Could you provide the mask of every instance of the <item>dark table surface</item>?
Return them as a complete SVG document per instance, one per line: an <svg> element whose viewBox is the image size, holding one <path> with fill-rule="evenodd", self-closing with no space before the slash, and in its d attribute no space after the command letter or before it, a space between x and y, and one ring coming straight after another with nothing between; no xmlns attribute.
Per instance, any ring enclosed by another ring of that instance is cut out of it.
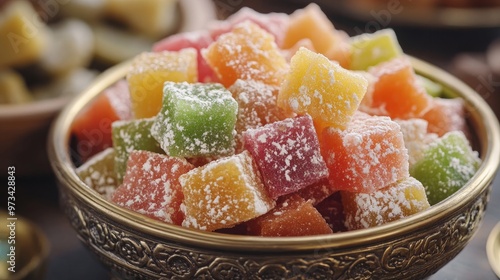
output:
<svg viewBox="0 0 500 280"><path fill-rule="evenodd" d="M86 279L109 279L107 272L94 257L91 253L86 250L77 238L69 223L59 208L57 187L53 176L49 175L17 178L17 213L29 219L41 227L49 239L51 251L48 261L47 279L71 279L75 280ZM447 68L455 56L462 52L484 53L488 43L499 37L498 29L478 30L465 30L427 29L394 26L404 50L408 53L432 62L443 68ZM500 221L500 177L498 173L493 185L493 190L484 219L479 230L464 250L454 259L429 279L467 280L476 279L489 280L497 279L489 266L486 255L486 241L489 233L496 223ZM224 17L236 11L243 6L250 6L262 12L278 11L289 12L304 5L291 2L273 1L213 0L219 10L219 16ZM363 23L344 18L340 15L325 10L336 26L350 33L357 27L364 27ZM491 105L500 116L500 104L496 101L491 101ZM500 95L500 88L495 84L495 94Z"/></svg>

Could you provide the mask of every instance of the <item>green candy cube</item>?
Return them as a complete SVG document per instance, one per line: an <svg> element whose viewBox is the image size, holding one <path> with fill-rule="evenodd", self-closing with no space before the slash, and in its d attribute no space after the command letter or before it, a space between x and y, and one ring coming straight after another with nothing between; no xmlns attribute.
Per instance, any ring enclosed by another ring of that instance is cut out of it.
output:
<svg viewBox="0 0 500 280"><path fill-rule="evenodd" d="M473 151L465 135L460 131L454 131L446 134L442 137L431 143L424 153L424 157L417 161L410 170L410 174L422 183L426 189L427 196L430 204L433 205L443 200L458 190L467 183L476 172L481 162L477 152Z"/></svg>
<svg viewBox="0 0 500 280"><path fill-rule="evenodd" d="M433 97L441 97L443 92L443 86L433 81L426 77L417 74L417 79L422 85L425 89L427 93L428 94Z"/></svg>
<svg viewBox="0 0 500 280"><path fill-rule="evenodd" d="M159 153L164 153L157 141L152 136L150 131L154 121L154 118L145 118L146 119L124 120L116 121L112 123L112 138L115 151L115 169L117 178L120 184L121 183L126 170L128 158L131 151L136 150L144 150Z"/></svg>
<svg viewBox="0 0 500 280"><path fill-rule="evenodd" d="M380 63L391 60L402 55L403 52L394 31L391 29L383 29L371 34L364 34L351 37L351 44L352 51L351 70L365 70Z"/></svg>
<svg viewBox="0 0 500 280"><path fill-rule="evenodd" d="M235 126L238 106L231 93L220 84L214 83L209 84L181 82L183 83L165 82L164 86L163 105L160 112L156 117L150 133L159 142L162 149L170 156L191 157L196 157L220 155L229 155L234 153L234 144Z"/></svg>

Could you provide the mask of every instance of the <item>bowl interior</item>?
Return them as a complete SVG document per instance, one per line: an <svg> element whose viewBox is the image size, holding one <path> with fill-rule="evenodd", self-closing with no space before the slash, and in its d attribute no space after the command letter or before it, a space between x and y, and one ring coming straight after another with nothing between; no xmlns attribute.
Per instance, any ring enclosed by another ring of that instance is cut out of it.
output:
<svg viewBox="0 0 500 280"><path fill-rule="evenodd" d="M71 159L69 143L70 139L70 126L77 113L102 91L115 82L124 77L131 62L123 63L107 71L65 109L53 127L49 147L53 168L65 187L68 188L86 203L92 205L94 210L121 225L138 230L143 234L194 246L231 250L256 251L274 253L285 251L320 249L327 243L338 248L347 248L353 245L387 241L396 236L424 230L432 223L442 223L451 215L460 210L461 205L478 197L491 183L499 166L500 160L500 129L495 115L481 97L466 85L443 71L423 61L412 58L412 62L417 72L443 85L449 96L461 96L465 101L471 127L477 139L477 146L483 162L475 176L460 190L445 200L420 213L404 219L373 228L327 235L298 237L260 237L232 235L194 230L159 222L114 205L101 197L82 182L75 173L75 167Z"/></svg>

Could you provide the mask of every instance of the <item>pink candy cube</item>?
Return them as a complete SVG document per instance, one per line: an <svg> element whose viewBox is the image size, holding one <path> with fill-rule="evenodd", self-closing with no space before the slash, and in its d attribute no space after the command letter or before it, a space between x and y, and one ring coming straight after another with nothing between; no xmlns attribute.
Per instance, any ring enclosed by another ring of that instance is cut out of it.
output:
<svg viewBox="0 0 500 280"><path fill-rule="evenodd" d="M247 130L243 135L245 148L250 152L257 164L262 175L264 183L271 197L276 198L280 196L294 192L320 181L328 176L328 170L319 150L319 142L313 125L312 118L308 115L303 115L295 118L291 118L273 123L254 129Z"/></svg>

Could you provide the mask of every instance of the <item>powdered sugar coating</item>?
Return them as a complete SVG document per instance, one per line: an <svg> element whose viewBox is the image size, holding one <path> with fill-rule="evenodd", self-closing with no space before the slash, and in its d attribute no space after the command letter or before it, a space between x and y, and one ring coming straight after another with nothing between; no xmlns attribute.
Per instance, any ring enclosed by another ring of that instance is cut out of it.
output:
<svg viewBox="0 0 500 280"><path fill-rule="evenodd" d="M409 166L410 168L417 162L424 157L424 152L429 144L437 140L438 136L433 133L429 133L427 129L428 125L427 121L420 119L416 119L400 120L395 120L400 126L403 134L403 138L405 143L405 147L408 149L409 161Z"/></svg>
<svg viewBox="0 0 500 280"><path fill-rule="evenodd" d="M135 118L146 118L153 117L160 111L162 102L163 90L163 84L165 81L180 82L197 82L198 78L197 65L197 51L193 48L188 48L178 51L144 52L134 58L126 77L129 84L133 111Z"/></svg>
<svg viewBox="0 0 500 280"><path fill-rule="evenodd" d="M329 59L322 55L311 51L301 47L292 58L290 64L290 69L281 86L278 98L278 106L286 111L290 111L299 114L309 114L314 120L315 124L320 130L324 127L331 126L340 128L344 128L357 110L360 103L367 90L368 82L363 76L357 73L344 69L336 63L331 62Z"/></svg>
<svg viewBox="0 0 500 280"><path fill-rule="evenodd" d="M241 152L243 148L243 132L249 129L260 127L266 124L275 122L293 116L292 114L287 114L281 109L277 107L276 101L279 88L275 86L270 86L258 81L250 80L242 80L238 79L229 89L235 99L238 103L238 111L235 131L236 129L236 152Z"/></svg>
<svg viewBox="0 0 500 280"><path fill-rule="evenodd" d="M422 118L428 121L428 131L437 134L438 136L442 136L448 132L455 131L462 131L467 137L470 133L466 122L465 113L465 107L463 99L459 98L446 99L442 98L434 98L430 110L423 115Z"/></svg>
<svg viewBox="0 0 500 280"><path fill-rule="evenodd" d="M211 162L204 166L194 169L179 178L184 195L183 211L185 212L185 219L182 226L211 231L222 228L228 228L266 213L275 206L275 202L269 197L260 178L257 168L248 152L243 153Z"/></svg>
<svg viewBox="0 0 500 280"><path fill-rule="evenodd" d="M297 191L307 186L317 182L328 176L328 170L322 157L319 150L319 144L310 115L304 115L295 118L291 118L266 125L262 127L247 130L243 135L245 148L250 152L257 163L265 184L272 198L274 198Z"/></svg>
<svg viewBox="0 0 500 280"><path fill-rule="evenodd" d="M118 187L110 200L118 205L164 222L180 225L184 218L180 208L183 198L182 190L178 181L179 176L189 171L194 167L185 160L181 158L177 158L146 151L131 151L127 165L127 169L124 177L123 184Z"/></svg>
<svg viewBox="0 0 500 280"><path fill-rule="evenodd" d="M93 156L75 170L82 181L90 188L96 191L108 201L118 184L114 167L115 157L114 148L108 148Z"/></svg>
<svg viewBox="0 0 500 280"><path fill-rule="evenodd" d="M446 134L433 143L429 144L424 153L424 157L415 163L410 170L410 174L420 181L425 186L430 205L434 205L454 193L467 183L477 171L481 162L477 152L473 151L465 135L460 131L454 131Z"/></svg>
<svg viewBox="0 0 500 280"><path fill-rule="evenodd" d="M431 107L432 99L426 92L424 88L419 81L408 57L404 55L369 68L368 71L372 78L372 90L370 93L370 98L362 100L364 104L360 108L371 114L388 116L394 119L405 119L422 117Z"/></svg>
<svg viewBox="0 0 500 280"><path fill-rule="evenodd" d="M424 210L430 207L425 194L425 189L419 181L412 177L407 178L392 184L383 189L377 190L371 193L355 193L342 191L341 196L344 207L345 219L345 224L348 230L352 230L377 226L406 217Z"/></svg>
<svg viewBox="0 0 500 280"><path fill-rule="evenodd" d="M238 24L246 21L250 21L257 25L261 28L272 34L278 46L281 46L285 31L288 26L289 16L283 13L275 13L263 14L259 13L254 10L247 7L243 7L238 11L222 21L214 21L209 24L208 28L213 38L216 39L221 35L229 32Z"/></svg>
<svg viewBox="0 0 500 280"><path fill-rule="evenodd" d="M219 84L181 83L165 82L163 104L160 112L155 118L150 132L166 153L173 156L192 157L218 155L228 155L234 153L234 129L237 111L237 102L232 98L231 93Z"/></svg>
<svg viewBox="0 0 500 280"><path fill-rule="evenodd" d="M114 85L108 88L103 92L109 100L109 102L120 120L127 120L132 118L131 104L130 95L128 84L125 79L120 79L122 80L117 81Z"/></svg>
<svg viewBox="0 0 500 280"><path fill-rule="evenodd" d="M190 57L196 56L196 50L192 48L187 48L177 52L166 51L154 52L144 52L136 56L127 74L127 79L134 75L147 73L150 72L167 71L185 73L189 72L189 67L191 67L191 61Z"/></svg>
<svg viewBox="0 0 500 280"><path fill-rule="evenodd" d="M297 194L293 194L278 200L276 207L269 212L250 221L245 224L247 233L251 235L266 236L304 236L324 234L329 234L333 232L319 212L313 206L311 201L306 201Z"/></svg>
<svg viewBox="0 0 500 280"><path fill-rule="evenodd" d="M316 3L310 3L305 8L295 11L290 15L289 26L284 36L283 45L284 49L290 48L297 44L300 40L309 39L314 47L313 50L325 56L330 60L334 61L347 68L351 60L351 46L349 40L349 35L344 31L336 29L332 22Z"/></svg>
<svg viewBox="0 0 500 280"><path fill-rule="evenodd" d="M163 153L157 141L152 136L150 132L151 127L153 124L154 119L150 118L143 119L123 120L112 122L112 132L113 146L115 150L115 169L118 180L121 183L124 174L126 170L127 161L130 153L135 150L145 150L159 153Z"/></svg>
<svg viewBox="0 0 500 280"><path fill-rule="evenodd" d="M275 42L273 36L266 32L255 24L249 21L245 21L236 25L231 32L223 34L212 44L206 49L202 51L202 55L217 74L222 84L227 87L231 86L237 79L251 80L255 80L272 85L277 85L281 84L283 76L288 67L286 61Z"/></svg>
<svg viewBox="0 0 500 280"><path fill-rule="evenodd" d="M194 48L197 52L197 58L198 80L200 82L217 82L218 80L217 76L207 63L201 54L201 50L209 46L214 41L207 30L197 30L195 31L185 32L172 35L167 37L153 45L153 51L158 52L167 50L168 51L177 51L188 48Z"/></svg>
<svg viewBox="0 0 500 280"><path fill-rule="evenodd" d="M409 176L408 152L404 144L403 135L398 124L387 117L361 115L352 120L345 130L333 128L328 128L323 131L322 147L322 153L330 172L329 180L331 185L340 190L369 193L385 187L390 184Z"/></svg>

